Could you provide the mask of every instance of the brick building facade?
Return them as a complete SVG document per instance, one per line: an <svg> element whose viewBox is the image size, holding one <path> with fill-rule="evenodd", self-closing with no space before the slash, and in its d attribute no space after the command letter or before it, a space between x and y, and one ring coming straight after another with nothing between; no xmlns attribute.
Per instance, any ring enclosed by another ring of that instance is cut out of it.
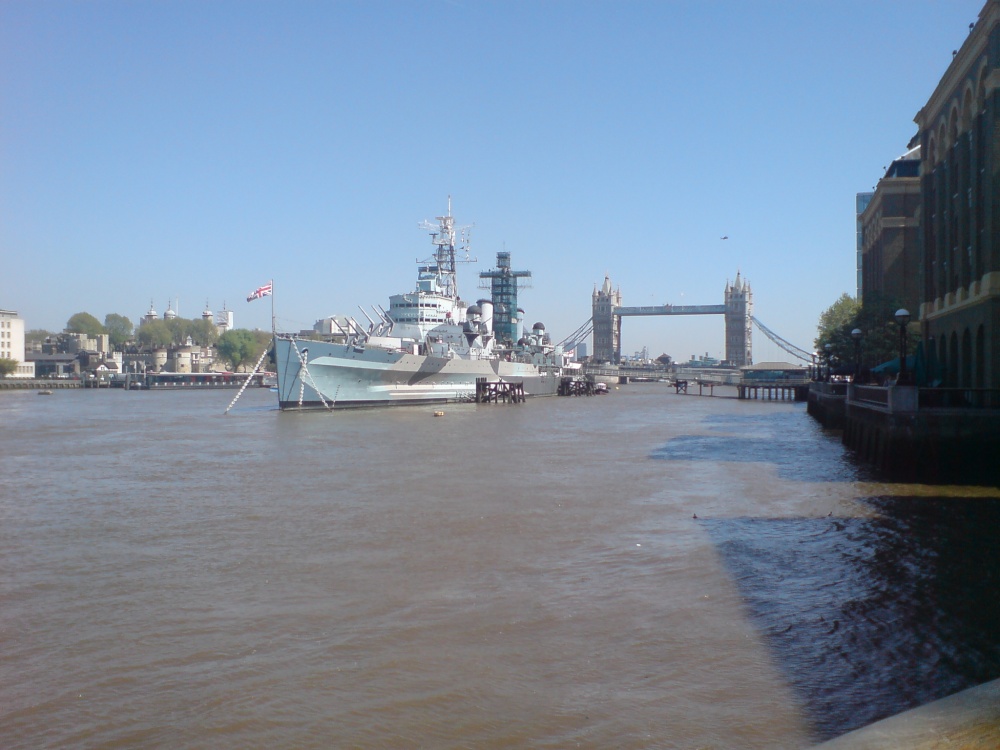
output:
<svg viewBox="0 0 1000 750"><path fill-rule="evenodd" d="M1000 388L1000 171L1000 129L1000 0L989 0L925 106L916 115L922 162L920 181L921 273L920 317L922 336L929 359L947 387Z"/></svg>

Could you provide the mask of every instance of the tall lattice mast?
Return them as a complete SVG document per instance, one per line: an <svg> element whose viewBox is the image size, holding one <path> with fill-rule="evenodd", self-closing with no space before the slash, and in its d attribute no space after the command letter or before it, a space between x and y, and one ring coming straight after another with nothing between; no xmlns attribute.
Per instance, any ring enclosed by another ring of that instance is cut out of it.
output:
<svg viewBox="0 0 1000 750"><path fill-rule="evenodd" d="M435 247L433 259L434 265L422 266L418 269L420 273L432 273L437 275L440 288L446 296L458 299L456 264L456 247L467 256L460 262L474 262L468 257L469 245L469 231L472 225L456 228L451 208L451 199L449 195L447 215L436 217L437 225L427 221L421 222L420 227L431 232L432 243Z"/></svg>
<svg viewBox="0 0 1000 750"><path fill-rule="evenodd" d="M513 345L518 339L518 324L521 319L518 304L518 289L531 286L518 281L531 277L531 271L511 271L510 252L500 250L497 254L496 269L480 272L480 289L490 289L493 308L493 327L497 341L502 344Z"/></svg>

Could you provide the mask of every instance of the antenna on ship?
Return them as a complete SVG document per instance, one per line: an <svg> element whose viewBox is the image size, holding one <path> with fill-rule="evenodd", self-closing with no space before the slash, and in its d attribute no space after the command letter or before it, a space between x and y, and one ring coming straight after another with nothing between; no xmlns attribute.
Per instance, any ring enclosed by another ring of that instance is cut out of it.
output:
<svg viewBox="0 0 1000 750"><path fill-rule="evenodd" d="M469 236L468 231L473 225L464 226L456 230L452 213L451 198L449 194L447 215L436 217L437 224L425 220L419 223L419 227L429 231L435 248L433 259L434 266L428 266L425 270L436 274L446 296L456 299L460 296L457 289L456 262L476 262L469 255ZM459 248L464 252L466 257L460 261L456 259L456 236L460 236ZM425 263L430 261L417 261Z"/></svg>

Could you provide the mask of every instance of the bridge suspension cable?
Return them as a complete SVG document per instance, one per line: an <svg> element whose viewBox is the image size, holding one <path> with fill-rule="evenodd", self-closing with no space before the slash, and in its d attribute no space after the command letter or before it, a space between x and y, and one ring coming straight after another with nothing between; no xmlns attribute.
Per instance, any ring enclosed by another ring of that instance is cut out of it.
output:
<svg viewBox="0 0 1000 750"><path fill-rule="evenodd" d="M766 337L785 351L794 357L808 363L812 363L814 359L813 354L789 342L770 329L755 317L751 316L751 320ZM558 344L567 350L575 348L577 344L593 333L593 319L589 318L577 329Z"/></svg>
<svg viewBox="0 0 1000 750"><path fill-rule="evenodd" d="M812 363L814 358L813 354L802 349L787 341L772 331L756 318L751 316L751 320L766 337L785 351L795 357L808 363Z"/></svg>
<svg viewBox="0 0 1000 750"><path fill-rule="evenodd" d="M593 318L588 318L579 328L560 342L557 346L561 346L566 350L573 349L579 343L588 337L593 331Z"/></svg>

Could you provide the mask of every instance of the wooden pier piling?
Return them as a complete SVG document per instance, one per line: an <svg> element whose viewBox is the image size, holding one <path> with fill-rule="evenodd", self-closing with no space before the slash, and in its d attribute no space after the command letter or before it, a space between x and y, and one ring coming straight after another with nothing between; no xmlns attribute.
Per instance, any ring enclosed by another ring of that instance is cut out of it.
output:
<svg viewBox="0 0 1000 750"><path fill-rule="evenodd" d="M525 401L525 396L522 382L489 381L485 378L476 378L475 403L521 403Z"/></svg>
<svg viewBox="0 0 1000 750"><path fill-rule="evenodd" d="M571 377L564 377L560 382L557 392L559 396L569 396L594 395L595 391L595 381L588 379L579 379Z"/></svg>
<svg viewBox="0 0 1000 750"><path fill-rule="evenodd" d="M807 401L809 386L808 382L766 381L743 381L738 386L738 399L743 400L776 400Z"/></svg>

